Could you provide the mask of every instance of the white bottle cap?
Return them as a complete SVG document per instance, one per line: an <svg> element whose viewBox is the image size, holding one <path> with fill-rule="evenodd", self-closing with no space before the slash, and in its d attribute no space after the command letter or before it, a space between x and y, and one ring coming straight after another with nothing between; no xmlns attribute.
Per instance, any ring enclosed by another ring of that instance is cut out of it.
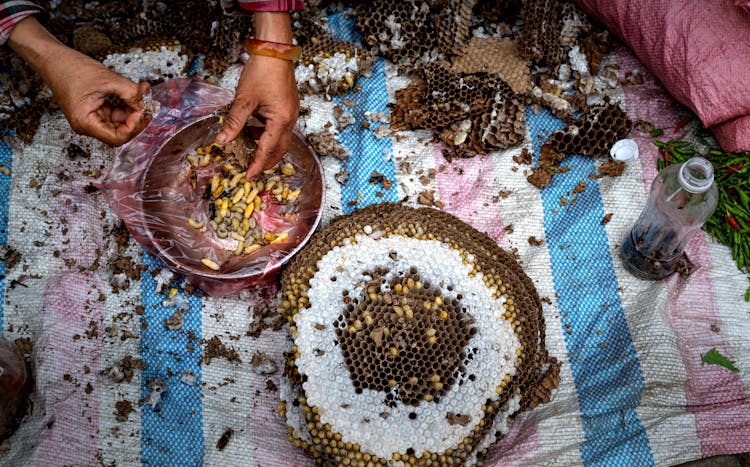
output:
<svg viewBox="0 0 750 467"><path fill-rule="evenodd" d="M628 162L638 159L639 155L639 151L636 142L632 139L621 139L614 144L610 150L610 154L613 159L617 161Z"/></svg>

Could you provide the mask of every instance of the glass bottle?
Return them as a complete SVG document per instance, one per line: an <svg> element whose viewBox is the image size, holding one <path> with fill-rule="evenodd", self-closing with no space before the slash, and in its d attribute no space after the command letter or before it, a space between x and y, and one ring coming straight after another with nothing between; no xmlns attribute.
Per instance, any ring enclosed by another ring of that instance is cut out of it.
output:
<svg viewBox="0 0 750 467"><path fill-rule="evenodd" d="M714 183L713 168L709 161L700 157L694 157L683 163L670 165L661 171L653 182L647 204L636 223L625 239L620 251L620 256L626 269L636 276L643 279L659 280L671 275L677 268L685 247L694 233L701 228L713 213L718 203L718 189Z"/></svg>

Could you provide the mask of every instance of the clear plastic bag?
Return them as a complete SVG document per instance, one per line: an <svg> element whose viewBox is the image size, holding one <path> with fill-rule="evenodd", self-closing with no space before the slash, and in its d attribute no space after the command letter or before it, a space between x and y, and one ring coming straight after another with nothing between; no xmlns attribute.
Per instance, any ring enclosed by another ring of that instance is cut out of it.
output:
<svg viewBox="0 0 750 467"><path fill-rule="evenodd" d="M324 196L322 166L314 153L296 131L284 160L292 164L295 170L285 181L291 187L301 189L301 194L293 206L277 204L267 191L259 194L267 208L253 212L252 217L263 230L279 235L286 233L283 241L265 245L250 254L234 255L239 240L227 237L222 238L209 226L209 202L205 197L213 176L220 171L220 163L212 162L206 167L194 168L187 160L188 154L195 154L196 148L212 144L220 127L218 112L233 100L233 92L201 81L186 79L168 80L152 89L150 99L158 104L151 123L134 139L117 149L112 167L97 184L107 202L145 249L162 260L168 267L211 295L226 295L252 286L264 284L273 279L280 266L302 247L314 230L320 219ZM204 222L204 232L189 223L190 219ZM221 268L216 271L205 265L204 258L212 261ZM258 134L263 130L256 120L248 124L258 130L250 133Z"/></svg>
<svg viewBox="0 0 750 467"><path fill-rule="evenodd" d="M0 335L0 440L4 440L11 435L26 412L28 404L28 398L31 391L32 382L23 357L6 338Z"/></svg>

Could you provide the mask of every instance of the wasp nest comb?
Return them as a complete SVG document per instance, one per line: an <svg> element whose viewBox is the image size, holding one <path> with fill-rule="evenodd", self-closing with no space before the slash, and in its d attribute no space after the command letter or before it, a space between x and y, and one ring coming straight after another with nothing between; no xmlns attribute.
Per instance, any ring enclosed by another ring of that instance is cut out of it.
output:
<svg viewBox="0 0 750 467"><path fill-rule="evenodd" d="M423 128L436 128L441 130L441 140L449 147L450 157L471 157L479 153L505 149L522 143L525 132L525 104L501 78L484 74L462 74L451 72L443 62L432 62L421 69L424 81L395 92L396 103L391 105L391 128L395 130Z"/></svg>
<svg viewBox="0 0 750 467"><path fill-rule="evenodd" d="M290 322L291 348L287 354L280 409L289 426L290 439L316 457L320 465L473 465L481 462L489 445L507 432L508 419L524 409L548 400L559 379L558 363L545 351L543 314L537 291L511 255L498 247L492 239L447 213L427 208L418 209L394 204L379 204L336 219L295 257L283 274L280 307Z"/></svg>
<svg viewBox="0 0 750 467"><path fill-rule="evenodd" d="M557 157L545 162L549 165L553 165L569 154L580 154L595 157L600 157L608 155L610 149L615 142L627 136L632 127L632 123L625 112L616 104L608 103L607 104L591 106L586 109L579 119L563 130L553 133L547 140L544 145L552 149L551 154L557 153Z"/></svg>
<svg viewBox="0 0 750 467"><path fill-rule="evenodd" d="M300 63L295 70L295 77L301 92L305 94L325 93L327 95L342 95L353 90L355 79L371 70L374 58L371 53L347 41L332 38L324 33L309 39L304 47Z"/></svg>
<svg viewBox="0 0 750 467"><path fill-rule="evenodd" d="M385 0L376 2L359 2L355 8L356 26L361 33L366 44L379 54L396 62L403 61L407 63L412 63L423 53L432 47L434 28L430 20L430 8L420 0Z"/></svg>
<svg viewBox="0 0 750 467"><path fill-rule="evenodd" d="M520 12L524 22L520 43L522 55L537 63L542 63L555 72L563 60L563 50L560 43L562 26L561 18L562 8L562 3L555 0L529 0L524 2Z"/></svg>

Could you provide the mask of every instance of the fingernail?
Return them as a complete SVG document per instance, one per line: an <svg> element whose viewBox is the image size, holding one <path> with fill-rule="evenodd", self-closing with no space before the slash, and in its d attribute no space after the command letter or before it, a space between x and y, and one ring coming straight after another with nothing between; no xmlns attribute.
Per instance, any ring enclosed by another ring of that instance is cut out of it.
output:
<svg viewBox="0 0 750 467"><path fill-rule="evenodd" d="M216 138L216 143L220 144L224 144L226 142L227 138L226 134L224 133L219 133Z"/></svg>

